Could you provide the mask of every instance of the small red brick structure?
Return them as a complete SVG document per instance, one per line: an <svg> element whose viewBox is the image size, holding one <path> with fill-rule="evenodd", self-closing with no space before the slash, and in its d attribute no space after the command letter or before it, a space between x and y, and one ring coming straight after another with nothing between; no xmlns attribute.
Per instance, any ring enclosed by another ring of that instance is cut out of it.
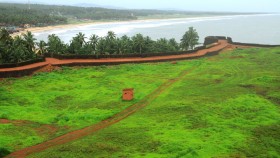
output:
<svg viewBox="0 0 280 158"><path fill-rule="evenodd" d="M123 89L123 94L122 99L126 101L128 101L133 100L134 96L134 89L133 88L129 88L127 89Z"/></svg>

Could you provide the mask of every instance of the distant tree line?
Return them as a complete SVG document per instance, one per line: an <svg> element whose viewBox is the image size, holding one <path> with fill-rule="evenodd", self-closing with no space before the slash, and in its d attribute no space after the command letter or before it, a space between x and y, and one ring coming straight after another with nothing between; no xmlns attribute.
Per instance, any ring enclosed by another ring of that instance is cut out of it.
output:
<svg viewBox="0 0 280 158"><path fill-rule="evenodd" d="M28 4L0 3L0 24L18 26L23 26L23 24L28 24L38 26L43 26L61 24L66 24L69 19L74 19L81 20L79 19L88 20L134 20L141 16L141 17L157 15L172 15L177 14L189 16L218 15L224 15L237 14L235 13L230 13L208 12L197 12L175 11L148 10L129 10L113 9L109 9L94 7L81 7L69 6L47 5L31 4L30 10Z"/></svg>
<svg viewBox="0 0 280 158"><path fill-rule="evenodd" d="M16 5L12 6L13 5L2 5L1 3L0 8L0 21L1 25L6 26L14 26L23 27L25 23L26 24L38 26L43 26L59 24L66 24L67 22L67 18L65 17L54 14L51 14L47 12L36 9L21 8Z"/></svg>
<svg viewBox="0 0 280 158"><path fill-rule="evenodd" d="M38 26L43 26L61 24L66 24L68 19L72 19L95 20L136 20L138 15L145 16L152 15L153 11L147 11L138 10L140 11L126 10L121 10L100 8L86 7L63 6L49 5L45 5L31 4L31 8L30 10L27 4L18 4L0 3L0 23L7 25L18 26L23 26L23 24L28 24ZM154 14L159 12L155 10ZM160 12L163 13L165 12Z"/></svg>
<svg viewBox="0 0 280 158"><path fill-rule="evenodd" d="M144 36L141 34L137 34L131 37L125 35L121 37L116 37L115 33L111 31L108 32L107 36L103 37L99 37L94 34L87 39L83 33L79 33L74 37L72 39L69 44L63 42L57 35L53 34L48 36L48 42L43 41L35 42L36 40L31 32L27 32L26 34L22 34L22 36L15 36L13 39L6 30L2 29L0 33L0 63L16 63L33 59L46 54L50 54L52 56L55 54L69 54L90 55L111 54L150 53L167 52L171 52L194 49L194 48L198 43L199 37L197 32L193 27L189 27L188 31L186 31L182 38L180 44L173 38L171 39L161 38L157 40L153 40L148 36Z"/></svg>

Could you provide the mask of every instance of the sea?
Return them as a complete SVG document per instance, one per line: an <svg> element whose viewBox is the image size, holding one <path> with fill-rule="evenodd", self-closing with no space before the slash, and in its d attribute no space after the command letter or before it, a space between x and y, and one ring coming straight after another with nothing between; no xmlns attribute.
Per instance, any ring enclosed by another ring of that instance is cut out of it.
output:
<svg viewBox="0 0 280 158"><path fill-rule="evenodd" d="M106 36L108 31L113 31L119 37L125 35L132 36L138 33L148 36L155 40L162 38L168 38L166 39L175 38L179 42L183 35L188 29L190 27L194 27L198 33L200 38L200 42L203 43L205 36L225 36L232 37L233 41L238 42L268 44L280 44L280 14L258 14L254 15L243 15L221 16L198 17L173 19L155 20L147 20L135 21L92 24L70 28L58 28L51 30L33 33L38 41L43 40L47 41L48 35L55 34L61 38L65 43L69 43L74 36L80 32L84 33L88 39L93 34L100 36L98 37Z"/></svg>

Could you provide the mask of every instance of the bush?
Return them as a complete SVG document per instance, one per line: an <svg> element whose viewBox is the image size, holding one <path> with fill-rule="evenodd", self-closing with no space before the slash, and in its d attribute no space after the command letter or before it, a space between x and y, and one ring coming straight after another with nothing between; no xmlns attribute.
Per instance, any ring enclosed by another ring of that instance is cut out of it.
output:
<svg viewBox="0 0 280 158"><path fill-rule="evenodd" d="M5 113L5 112L1 114L0 115L0 119L9 119L8 114L9 113Z"/></svg>
<svg viewBox="0 0 280 158"><path fill-rule="evenodd" d="M0 146L0 158L2 158L10 154L11 152L8 150L4 148L1 148Z"/></svg>

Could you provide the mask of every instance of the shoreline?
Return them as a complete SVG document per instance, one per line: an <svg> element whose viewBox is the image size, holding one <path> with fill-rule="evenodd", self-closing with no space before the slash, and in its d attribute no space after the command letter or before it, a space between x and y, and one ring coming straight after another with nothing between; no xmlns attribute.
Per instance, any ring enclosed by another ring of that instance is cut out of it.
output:
<svg viewBox="0 0 280 158"><path fill-rule="evenodd" d="M153 21L158 20L156 21L167 20L175 20L182 19L195 18L199 18L197 17L184 17L182 18L175 18L157 19L144 19L134 20L116 21L104 21L88 22L84 23L70 24L65 24L49 26L39 27L35 27L27 28L22 31L21 31L11 34L12 37L19 35L23 34L21 33L27 33L25 32L29 31L33 33L43 32L52 30L57 29L65 29L78 27L83 26L95 25L102 24L111 24L115 23L122 24L120 23L138 22L146 22ZM210 16L208 17L212 17L214 16Z"/></svg>
<svg viewBox="0 0 280 158"><path fill-rule="evenodd" d="M32 32L33 33L43 32L52 30L57 29L65 29L78 27L85 26L93 25L106 24L112 24L114 23L119 24L133 22L146 22L155 21L174 20L187 19L198 18L202 18L221 17L226 17L231 16L229 17L236 16L244 16L245 14L243 15L221 15L199 16L187 17L169 18L162 19L162 18L141 19L135 20L114 21L101 21L89 22L73 24L64 24L49 26L39 27L35 27L27 28L21 31L11 34L12 37L14 37L23 33L25 33L28 31ZM253 14L256 15L258 14Z"/></svg>
<svg viewBox="0 0 280 158"><path fill-rule="evenodd" d="M133 20L115 21L101 21L83 22L75 24L64 24L48 26L40 27L35 27L27 28L21 31L11 34L12 37L14 37L18 35L20 36L20 35L29 31L33 33L37 33L49 31L57 29L66 29L79 27L84 26L96 25L103 24L118 24L134 22L147 22L156 21L175 20L187 19L198 18L203 18L222 17L230 17L247 16L266 15L272 15L270 14L239 14L235 15L213 15L199 16L181 17L175 18L177 17L171 18L160 18L142 19Z"/></svg>

